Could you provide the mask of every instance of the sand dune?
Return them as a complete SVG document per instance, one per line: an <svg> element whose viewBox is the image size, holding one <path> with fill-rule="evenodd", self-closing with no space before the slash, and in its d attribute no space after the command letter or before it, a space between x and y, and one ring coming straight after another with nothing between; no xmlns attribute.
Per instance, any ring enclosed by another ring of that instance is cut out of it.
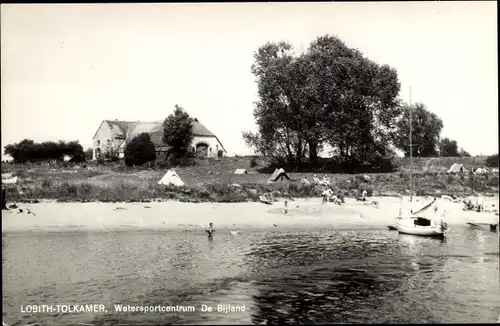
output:
<svg viewBox="0 0 500 326"><path fill-rule="evenodd" d="M216 229L229 229L234 227L239 229L299 228L310 228L323 227L339 229L356 228L385 228L387 224L393 223L401 205L401 199L392 197L369 198L369 203L358 202L353 199L346 199L346 204L341 206L330 203L322 204L320 198L288 200L287 214L285 214L284 200L268 205L257 203L185 203L172 201L148 203L67 203L46 202L35 204L18 204L25 211L19 214L17 209L3 212L3 232L36 230L45 231L112 230L131 229L177 229L189 231L202 231L209 222L213 222ZM450 225L463 224L467 221L474 221L480 223L498 223L498 217L493 213L464 212L461 204L452 203L446 200L438 199L437 204L440 211L447 209L445 220ZM490 208L493 203L498 209L498 197L485 198L485 205ZM422 198L415 198L420 201L411 205L415 211L429 201ZM403 206L406 210L409 204L405 198ZM379 203L378 208L370 203L375 200ZM26 213L26 209L32 210L36 215Z"/></svg>

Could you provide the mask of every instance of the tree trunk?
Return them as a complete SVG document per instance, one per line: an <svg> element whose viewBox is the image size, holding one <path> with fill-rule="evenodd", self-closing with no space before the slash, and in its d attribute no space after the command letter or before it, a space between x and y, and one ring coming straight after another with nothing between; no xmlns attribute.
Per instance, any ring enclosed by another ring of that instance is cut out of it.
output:
<svg viewBox="0 0 500 326"><path fill-rule="evenodd" d="M309 141L308 143L309 147L309 159L311 164L316 164L318 159L318 146L317 142L313 141Z"/></svg>

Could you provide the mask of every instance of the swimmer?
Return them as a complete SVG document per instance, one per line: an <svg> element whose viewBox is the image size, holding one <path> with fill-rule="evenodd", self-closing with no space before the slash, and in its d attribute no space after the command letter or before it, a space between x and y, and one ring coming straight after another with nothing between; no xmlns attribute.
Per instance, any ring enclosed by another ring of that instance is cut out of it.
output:
<svg viewBox="0 0 500 326"><path fill-rule="evenodd" d="M208 238L210 242L213 240L213 234L215 231L213 228L213 224L214 223L210 222L209 226L206 230L207 234L208 234Z"/></svg>

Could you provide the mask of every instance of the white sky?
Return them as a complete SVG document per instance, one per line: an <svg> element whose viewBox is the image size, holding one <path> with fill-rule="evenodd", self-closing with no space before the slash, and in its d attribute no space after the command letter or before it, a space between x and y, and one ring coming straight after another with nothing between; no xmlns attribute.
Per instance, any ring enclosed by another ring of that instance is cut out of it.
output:
<svg viewBox="0 0 500 326"><path fill-rule="evenodd" d="M179 104L217 135L229 153L246 154L248 150L241 137L241 130L256 130L252 113L256 99L256 80L250 71L254 51L267 41L289 41L299 50L304 49L317 37L328 33L337 36L375 61L396 67L402 87L400 96L408 102L411 85L413 102L421 101L444 120L443 136L451 137L472 154L492 154L498 152L497 33L497 2L453 2L267 3L173 4L127 4L1 5L1 133L3 145L29 138L36 141L57 140L79 140L85 148L90 146L93 135L103 119L143 120L162 120Z"/></svg>

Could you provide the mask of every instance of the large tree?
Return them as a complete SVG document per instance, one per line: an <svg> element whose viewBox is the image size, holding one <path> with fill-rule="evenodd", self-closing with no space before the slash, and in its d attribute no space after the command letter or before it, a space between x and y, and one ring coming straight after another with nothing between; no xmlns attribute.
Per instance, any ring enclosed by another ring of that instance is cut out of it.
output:
<svg viewBox="0 0 500 326"><path fill-rule="evenodd" d="M456 140L448 139L450 138L445 137L440 140L439 143L440 156L445 157L456 157L460 156L459 154L459 150L458 145Z"/></svg>
<svg viewBox="0 0 500 326"><path fill-rule="evenodd" d="M184 157L188 153L190 144L191 144L193 138L192 129L192 125L193 119L189 115L182 107L175 105L175 111L166 118L163 124L163 135L162 139L167 145L171 147L171 152L178 158Z"/></svg>
<svg viewBox="0 0 500 326"><path fill-rule="evenodd" d="M386 148L393 140L395 118L400 114L396 99L400 87L395 70L387 66L380 66L362 56L359 51L349 48L338 38L327 35L319 38L312 43L306 52L296 56L292 53L292 46L287 43L267 43L255 52L255 63L252 67L252 72L257 78L259 100L253 113L258 126L258 132L254 134L246 132L243 139L260 154L291 163L298 163L307 159L314 163L323 144L327 142L335 147L339 155L346 160L371 160L370 154L377 152L384 153Z"/></svg>
<svg viewBox="0 0 500 326"><path fill-rule="evenodd" d="M148 162L155 160L156 154L154 145L151 141L150 137L148 133L141 133L135 137L129 142L126 145L124 152L125 164L128 166L141 165Z"/></svg>
<svg viewBox="0 0 500 326"><path fill-rule="evenodd" d="M434 113L428 110L424 104L421 103L417 103L411 106L412 122L412 155L416 157L428 157L437 156L437 151L439 143L439 138L443 125L442 120ZM397 147L403 151L405 156L409 156L410 152L409 150L410 112L410 105L405 105L403 114L398 124L398 128Z"/></svg>

